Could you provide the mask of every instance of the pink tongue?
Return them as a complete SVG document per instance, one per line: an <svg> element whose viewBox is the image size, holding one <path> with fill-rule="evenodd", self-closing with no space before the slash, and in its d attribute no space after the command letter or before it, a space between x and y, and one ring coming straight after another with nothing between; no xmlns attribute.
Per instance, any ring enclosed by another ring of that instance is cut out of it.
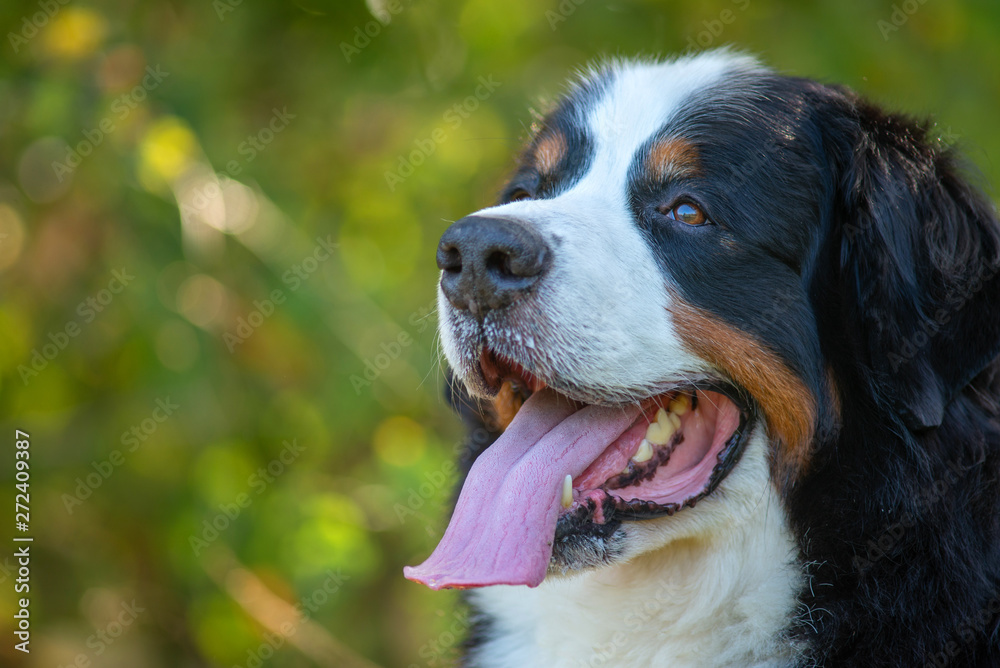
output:
<svg viewBox="0 0 1000 668"><path fill-rule="evenodd" d="M589 405L579 409L549 388L535 393L526 401L502 436L479 456L466 479L450 523L439 545L422 565L404 568L404 577L436 589L455 587L462 588L503 584L537 586L544 579L552 551L552 542L561 506L561 491L565 475L579 476L639 415L640 407L614 408Z"/></svg>

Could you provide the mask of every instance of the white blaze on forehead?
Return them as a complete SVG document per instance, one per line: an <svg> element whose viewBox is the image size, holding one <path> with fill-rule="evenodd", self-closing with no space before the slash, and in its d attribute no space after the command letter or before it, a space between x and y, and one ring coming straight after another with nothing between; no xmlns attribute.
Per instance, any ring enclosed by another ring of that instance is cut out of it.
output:
<svg viewBox="0 0 1000 668"><path fill-rule="evenodd" d="M599 181L604 187L613 186L624 195L628 169L638 150L674 118L683 105L705 89L721 84L728 73L763 70L754 59L720 50L667 62L628 62L612 66L610 82L592 109L585 112L587 126L596 148L594 158L582 182Z"/></svg>

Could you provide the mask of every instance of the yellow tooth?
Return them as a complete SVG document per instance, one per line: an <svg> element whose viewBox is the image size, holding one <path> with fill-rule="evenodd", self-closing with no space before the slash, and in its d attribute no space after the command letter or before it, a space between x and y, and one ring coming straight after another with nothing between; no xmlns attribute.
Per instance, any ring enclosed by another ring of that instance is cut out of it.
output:
<svg viewBox="0 0 1000 668"><path fill-rule="evenodd" d="M632 458L632 461L640 463L650 460L654 453L653 448L649 440L643 439L637 452Z"/></svg>
<svg viewBox="0 0 1000 668"><path fill-rule="evenodd" d="M689 395L685 394L679 394L669 402L668 407L670 413L680 416L683 415L689 411L691 407L691 400Z"/></svg>
<svg viewBox="0 0 1000 668"><path fill-rule="evenodd" d="M673 436L676 428L664 412L664 418L650 424L647 429L645 437L651 444L660 445L666 445Z"/></svg>
<svg viewBox="0 0 1000 668"><path fill-rule="evenodd" d="M669 437L663 424L655 422L648 426L645 436L645 440L658 445L665 445L668 441Z"/></svg>
<svg viewBox="0 0 1000 668"><path fill-rule="evenodd" d="M681 427L681 421L677 414L671 413L668 417L670 422L673 427L673 431L675 431Z"/></svg>
<svg viewBox="0 0 1000 668"><path fill-rule="evenodd" d="M658 410L655 416L656 421L662 424L668 419L668 412L662 407L658 409Z"/></svg>
<svg viewBox="0 0 1000 668"><path fill-rule="evenodd" d="M662 444L663 438L663 429L661 424L657 422L653 422L648 425L645 435L645 439L651 442L655 441L658 444Z"/></svg>
<svg viewBox="0 0 1000 668"><path fill-rule="evenodd" d="M561 504L564 509L568 509L573 503L574 499L573 499L572 476L567 474L563 482Z"/></svg>

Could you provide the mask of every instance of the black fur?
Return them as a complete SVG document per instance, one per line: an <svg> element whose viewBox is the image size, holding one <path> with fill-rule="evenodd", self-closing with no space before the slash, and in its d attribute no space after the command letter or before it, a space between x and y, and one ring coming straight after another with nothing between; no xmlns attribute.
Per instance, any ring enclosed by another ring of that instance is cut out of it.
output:
<svg viewBox="0 0 1000 668"><path fill-rule="evenodd" d="M813 661L824 666L1000 665L1000 432L996 357L1000 344L1000 232L993 208L962 180L951 150L930 135L925 125L881 110L847 92L826 87L809 96L830 168L823 199L832 202L831 226L825 230L810 286L819 325L824 360L833 369L842 401L840 432L817 443L811 473L798 483L787 505L812 582L801 598L811 612L797 630L813 649Z"/></svg>

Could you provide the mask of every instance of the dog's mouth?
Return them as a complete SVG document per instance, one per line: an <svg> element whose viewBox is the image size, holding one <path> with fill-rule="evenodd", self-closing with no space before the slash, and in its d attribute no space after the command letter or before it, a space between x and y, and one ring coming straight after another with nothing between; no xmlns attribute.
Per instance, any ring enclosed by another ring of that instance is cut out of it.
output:
<svg viewBox="0 0 1000 668"><path fill-rule="evenodd" d="M705 383L697 385L685 385L642 401L640 414L630 426L590 464L584 472L567 484L564 477L560 498L561 518L573 514L575 521L590 520L603 525L608 519L604 510L613 510L620 519L641 519L671 514L685 507L690 507L713 490L738 459L736 446L750 419L750 411L739 407L742 402L734 389L719 383ZM514 419L523 404L533 393L546 387L545 382L515 363L484 350L481 367L486 385L497 390L509 419Z"/></svg>
<svg viewBox="0 0 1000 668"><path fill-rule="evenodd" d="M503 397L512 418L503 435L479 457L467 477L445 536L429 559L419 566L405 569L406 577L435 589L475 587L502 584L537 586L546 576L556 538L604 536L623 520L639 520L674 514L711 494L739 460L754 414L745 405L737 388L723 382L687 383L629 405L584 404L563 395L515 363L486 352L479 364L485 386Z"/></svg>

